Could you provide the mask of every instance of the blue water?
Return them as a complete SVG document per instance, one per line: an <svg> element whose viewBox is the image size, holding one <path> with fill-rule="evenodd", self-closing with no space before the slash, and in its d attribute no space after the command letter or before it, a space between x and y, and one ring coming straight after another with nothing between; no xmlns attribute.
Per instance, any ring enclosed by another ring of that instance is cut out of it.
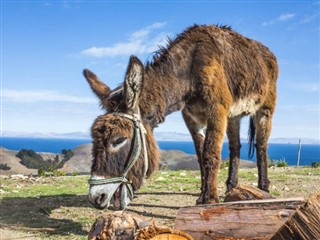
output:
<svg viewBox="0 0 320 240"><path fill-rule="evenodd" d="M8 137L4 137L2 138L1 139L1 146L8 149L12 150L31 149L37 152L44 152L61 153L62 149L73 149L78 146L82 144L86 144L91 142L91 140L89 139L73 139L39 138L24 138Z"/></svg>
<svg viewBox="0 0 320 240"><path fill-rule="evenodd" d="M37 152L46 152L61 153L61 149L73 149L79 145L90 143L91 139L61 139L29 138L17 138L3 137L1 140L1 146L8 149L14 150L31 149ZM298 148L298 144L269 144L268 154L270 159L285 160L290 165L296 165ZM300 163L301 166L306 165L310 166L313 161L320 162L320 145L310 145L306 144L302 145ZM167 150L179 150L191 154L195 154L195 150L192 142L158 141L160 149ZM248 159L247 149L247 145L244 143L241 149L241 159ZM228 149L228 143L223 143L222 158L227 159L229 154ZM255 155L252 161L256 161Z"/></svg>
<svg viewBox="0 0 320 240"><path fill-rule="evenodd" d="M298 144L269 144L268 150L268 154L270 159L279 160L284 160L290 165L297 165ZM306 166L306 165L310 166L313 161L320 162L320 145L304 144L306 145L302 145L300 156L300 166ZM166 150L175 150L177 149L190 154L194 154L195 150L192 142L159 142L159 148ZM241 159L248 159L248 148L246 143L242 143L242 147L240 153ZM222 159L229 159L229 149L228 143L224 143L222 151ZM251 161L256 161L256 154Z"/></svg>

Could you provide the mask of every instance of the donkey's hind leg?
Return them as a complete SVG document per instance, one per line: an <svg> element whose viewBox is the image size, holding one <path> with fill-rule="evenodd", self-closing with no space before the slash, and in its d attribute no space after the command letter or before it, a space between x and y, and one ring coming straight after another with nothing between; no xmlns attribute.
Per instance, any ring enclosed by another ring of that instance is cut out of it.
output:
<svg viewBox="0 0 320 240"><path fill-rule="evenodd" d="M227 192L231 191L233 187L234 188L237 187L238 183L238 175L240 156L240 151L241 147L240 140L240 122L241 116L236 116L238 117L233 117L228 119L227 132L227 134L229 142L229 169L228 178L226 182L227 188Z"/></svg>
<svg viewBox="0 0 320 240"><path fill-rule="evenodd" d="M192 137L198 160L200 168L201 174L201 191L203 190L203 186L204 178L203 180L204 174L204 168L202 158L203 147L205 136L203 128L204 128L204 125L196 121L196 119L192 114L186 107L182 112L182 115L188 129Z"/></svg>
<svg viewBox="0 0 320 240"><path fill-rule="evenodd" d="M256 134L256 144L257 156L258 178L258 188L265 191L269 192L269 186L270 182L268 178L267 172L268 168L268 158L267 153L268 143L267 143L271 132L273 111L267 108L261 108L261 109L257 111L255 118Z"/></svg>

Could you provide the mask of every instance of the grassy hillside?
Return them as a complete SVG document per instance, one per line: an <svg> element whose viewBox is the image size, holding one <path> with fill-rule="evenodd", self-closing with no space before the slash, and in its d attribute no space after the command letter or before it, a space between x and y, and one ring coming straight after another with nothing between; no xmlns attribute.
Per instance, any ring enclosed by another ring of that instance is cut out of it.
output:
<svg viewBox="0 0 320 240"><path fill-rule="evenodd" d="M0 218L1 236L5 239L15 239L19 237L26 239L87 239L87 234L93 222L103 211L92 208L87 200L88 187L87 182L89 176L77 176L44 178L22 177L11 177L1 176L0 195ZM199 193L200 183L200 173L196 171L159 171L146 181L143 188L138 192L128 210L130 214L146 217L153 217L161 225L173 226L176 213L180 207L194 205ZM271 193L277 197L285 197L302 196L307 197L313 192L320 189L320 169L302 168L270 168L269 172L271 183ZM257 169L241 169L239 175L241 184L255 185L257 181ZM227 175L227 169L221 169L219 176L219 193L222 199L225 191L225 182Z"/></svg>

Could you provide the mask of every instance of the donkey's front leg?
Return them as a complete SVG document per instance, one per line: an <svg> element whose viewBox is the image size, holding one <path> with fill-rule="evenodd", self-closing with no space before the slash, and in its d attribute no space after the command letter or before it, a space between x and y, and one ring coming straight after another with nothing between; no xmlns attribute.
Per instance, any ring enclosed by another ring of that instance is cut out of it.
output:
<svg viewBox="0 0 320 240"><path fill-rule="evenodd" d="M201 121L194 116L191 111L186 108L182 111L183 118L191 134L198 159L200 169L201 177L201 191L203 191L203 187L204 171L202 157L203 147L205 136L204 131L203 133L204 124L201 124ZM201 204L201 203L202 202L198 203Z"/></svg>
<svg viewBox="0 0 320 240"><path fill-rule="evenodd" d="M204 175L203 184L203 189L197 203L201 203L203 204L219 202L219 198L217 189L218 185L218 172L220 168L221 160L221 153L224 135L226 130L227 120L227 113L224 107L220 105L219 106L215 106L211 116L208 120L206 136L204 145L203 154Z"/></svg>

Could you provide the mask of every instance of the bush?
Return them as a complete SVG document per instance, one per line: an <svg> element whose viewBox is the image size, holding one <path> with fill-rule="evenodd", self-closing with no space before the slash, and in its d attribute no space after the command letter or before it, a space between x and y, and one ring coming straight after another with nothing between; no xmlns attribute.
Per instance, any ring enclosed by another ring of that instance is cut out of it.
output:
<svg viewBox="0 0 320 240"><path fill-rule="evenodd" d="M36 153L32 150L22 149L21 152L20 150L16 156L21 159L20 163L28 168L36 169L43 168L45 169L48 168L48 163L43 160L42 156Z"/></svg>
<svg viewBox="0 0 320 240"><path fill-rule="evenodd" d="M58 164L57 169L62 168L66 162L74 156L74 154L72 150L68 149L63 149L61 153L64 155L64 156L61 162Z"/></svg>
<svg viewBox="0 0 320 240"><path fill-rule="evenodd" d="M288 165L284 159L283 160L279 160L277 164L277 167L288 167Z"/></svg>
<svg viewBox="0 0 320 240"><path fill-rule="evenodd" d="M43 157L32 150L22 149L16 156L21 159L20 163L28 168L35 169L40 169L46 172L52 172L52 173L56 170L63 167L63 166L68 160L74 156L74 153L69 149L64 149L62 150L62 154L64 155L63 159L59 163L59 155L56 155L54 159L49 159L46 161L42 158Z"/></svg>
<svg viewBox="0 0 320 240"><path fill-rule="evenodd" d="M63 156L64 154L64 159L62 160L67 161L73 157L74 155L73 151L69 149L63 149L62 152Z"/></svg>
<svg viewBox="0 0 320 240"><path fill-rule="evenodd" d="M314 168L319 168L320 166L320 162L313 161L311 164L311 167Z"/></svg>
<svg viewBox="0 0 320 240"><path fill-rule="evenodd" d="M286 159L281 159L283 160L270 160L269 163L269 167L288 167L288 165L285 160Z"/></svg>
<svg viewBox="0 0 320 240"><path fill-rule="evenodd" d="M53 161L50 159L47 161L43 160L42 156L36 153L32 150L22 149L16 156L21 159L20 163L28 168L35 169L41 169L45 171L52 171L56 169L57 169L58 165Z"/></svg>
<svg viewBox="0 0 320 240"><path fill-rule="evenodd" d="M229 160L224 160L226 161L222 161L220 168L220 169L224 169L228 167L229 167Z"/></svg>
<svg viewBox="0 0 320 240"><path fill-rule="evenodd" d="M6 164L2 164L1 162L0 167L0 169L3 170L9 170L12 168Z"/></svg>
<svg viewBox="0 0 320 240"><path fill-rule="evenodd" d="M44 177L46 172L46 171L41 168L39 169L38 170L38 175L42 177Z"/></svg>
<svg viewBox="0 0 320 240"><path fill-rule="evenodd" d="M53 173L54 176L66 176L66 173L64 171L58 170L54 170Z"/></svg>

